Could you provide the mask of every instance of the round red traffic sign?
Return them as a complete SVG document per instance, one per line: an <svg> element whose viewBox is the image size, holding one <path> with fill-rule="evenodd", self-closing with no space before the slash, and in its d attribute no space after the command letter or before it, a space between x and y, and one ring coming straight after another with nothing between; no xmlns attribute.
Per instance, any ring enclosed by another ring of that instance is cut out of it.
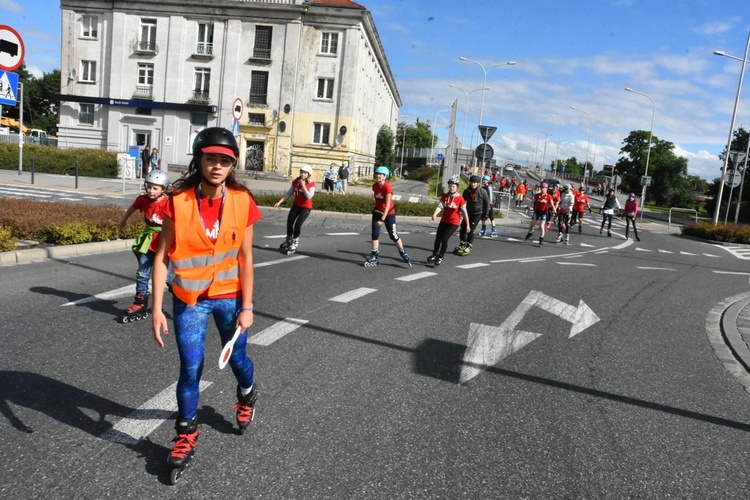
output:
<svg viewBox="0 0 750 500"><path fill-rule="evenodd" d="M237 97L234 101L232 107L232 115L235 120L240 121L242 117L244 105L241 98Z"/></svg>
<svg viewBox="0 0 750 500"><path fill-rule="evenodd" d="M23 62L25 55L25 48L22 39L16 30L6 25L0 25L0 70L10 71L14 71L20 67Z"/></svg>

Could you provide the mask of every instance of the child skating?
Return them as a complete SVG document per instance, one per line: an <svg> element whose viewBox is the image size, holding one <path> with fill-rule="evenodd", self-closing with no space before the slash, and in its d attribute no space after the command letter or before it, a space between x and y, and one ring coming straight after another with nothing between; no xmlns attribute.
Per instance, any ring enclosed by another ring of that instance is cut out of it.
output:
<svg viewBox="0 0 750 500"><path fill-rule="evenodd" d="M384 166L379 166L375 171L376 182L372 186L373 194L375 201L375 205L372 214L372 245L370 254L366 258L364 263L365 267L374 267L378 265L379 251L379 238L381 229L384 224L390 238L395 244L399 252L401 257L410 267L412 266L409 255L405 251L402 241L397 233L396 222L396 210L393 201L393 189L387 181L389 174L389 169Z"/></svg>
<svg viewBox="0 0 750 500"><path fill-rule="evenodd" d="M240 332L228 361L237 382L237 402L233 407L239 428L243 432L254 419L257 394L254 384L254 365L246 353L247 330L253 323L253 297L254 277L252 248L254 223L260 219L261 215L249 191L235 179L233 172L240 150L231 131L216 126L199 131L193 145L193 156L186 175L175 183L175 191L165 213L164 227L155 260L154 271L152 331L158 345L164 347L162 336L168 333L168 324L162 309L168 261L174 265L173 299L174 337L180 357L180 368L176 391L178 411L175 442L167 461L173 468L170 479L174 484L193 457L199 432L197 413L201 375L203 370L206 336L209 318L213 316L222 345L229 343L238 327Z"/></svg>
<svg viewBox="0 0 750 500"><path fill-rule="evenodd" d="M120 222L120 228L124 227L128 220L135 212L139 211L143 214L146 224L140 235L136 238L132 248L138 262L138 267L136 275L136 286L133 304L127 310L120 320L124 323L145 319L148 315L148 287L151 277L154 260L164 219L164 214L169 198L167 191L169 183L167 174L155 168L145 177L145 194L139 195L133 203L126 211Z"/></svg>
<svg viewBox="0 0 750 500"><path fill-rule="evenodd" d="M467 232L469 227L469 219L466 207L466 202L462 195L458 195L459 179L456 177L452 177L447 181L448 187L448 192L443 194L432 216L433 222L442 209L443 213L437 231L434 244L433 253L426 261L438 267L442 262L448 247L448 241L458 228L463 221Z"/></svg>
<svg viewBox="0 0 750 500"><path fill-rule="evenodd" d="M285 242L281 244L280 251L288 255L294 254L298 246L302 225L308 217L313 207L313 203L312 199L315 193L316 184L311 179L313 171L310 166L305 165L300 168L300 176L292 181L292 185L286 193L273 207L277 208L287 199L294 196L293 203L288 215L287 222L287 230Z"/></svg>

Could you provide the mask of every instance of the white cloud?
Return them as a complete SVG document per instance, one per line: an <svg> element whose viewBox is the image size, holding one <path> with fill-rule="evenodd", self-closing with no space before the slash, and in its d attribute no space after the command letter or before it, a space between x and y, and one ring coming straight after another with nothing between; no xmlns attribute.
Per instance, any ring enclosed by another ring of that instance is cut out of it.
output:
<svg viewBox="0 0 750 500"><path fill-rule="evenodd" d="M691 31L701 35L712 36L721 35L733 30L740 20L737 16L723 20L710 22L696 27Z"/></svg>
<svg viewBox="0 0 750 500"><path fill-rule="evenodd" d="M0 0L0 11L20 13L24 11L23 10L22 6L17 2L13 0Z"/></svg>

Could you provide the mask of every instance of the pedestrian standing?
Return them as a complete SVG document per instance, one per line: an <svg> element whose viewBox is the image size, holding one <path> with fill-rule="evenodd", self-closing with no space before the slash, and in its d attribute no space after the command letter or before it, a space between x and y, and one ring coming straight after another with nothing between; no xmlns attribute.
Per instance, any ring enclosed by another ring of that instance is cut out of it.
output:
<svg viewBox="0 0 750 500"><path fill-rule="evenodd" d="M402 259L411 267L411 263L409 255L405 251L402 241L398 234L396 226L396 211L393 199L393 189L387 181L390 172L388 168L384 166L379 166L375 171L376 182L372 186L375 205L372 213L371 236L372 243L371 252L367 257L365 263L365 267L372 267L378 265L379 249L379 239L381 228L384 224L390 238L395 244L399 252Z"/></svg>
<svg viewBox="0 0 750 500"><path fill-rule="evenodd" d="M324 188L326 193L330 194L335 192L335 185L337 181L338 176L338 172L335 168L335 163L331 163L329 167L324 174Z"/></svg>
<svg viewBox="0 0 750 500"><path fill-rule="evenodd" d="M342 164L338 170L338 178L340 182L340 194L347 194L348 181L350 172L347 164Z"/></svg>
<svg viewBox="0 0 750 500"><path fill-rule="evenodd" d="M623 212L624 211L626 222L625 238L628 239L628 236L630 224L632 224L634 233L636 240L640 242L640 240L636 226L636 217L638 213L638 204L635 193L630 193L628 199L625 203Z"/></svg>
<svg viewBox="0 0 750 500"><path fill-rule="evenodd" d="M428 263L433 263L436 267L442 263L448 247L448 242L463 221L467 232L469 227L469 218L466 209L466 202L464 198L458 194L459 180L457 177L452 177L447 181L448 187L448 192L443 194L432 216L433 222L442 209L443 213L437 230L432 254L427 260Z"/></svg>
<svg viewBox="0 0 750 500"><path fill-rule="evenodd" d="M611 230L612 221L615 209L620 210L620 205L616 196L614 187L610 187L607 196L606 194L603 201L602 212L603 217L600 232L600 236L603 232L605 224L607 224L608 237L612 237Z"/></svg>
<svg viewBox="0 0 750 500"><path fill-rule="evenodd" d="M478 175L472 175L469 179L469 186L464 191L462 195L466 202L466 209L469 219L469 224L462 227L460 231L460 244L455 250L456 254L462 256L469 256L473 243L474 235L474 231L481 220L486 218L489 207L489 200L486 191L479 187L480 179Z"/></svg>
<svg viewBox="0 0 750 500"><path fill-rule="evenodd" d="M238 425L243 432L254 418L257 393L254 384L254 366L246 352L247 330L253 323L253 300L254 278L252 246L254 224L262 217L248 189L236 180L233 171L240 150L231 131L216 126L200 131L193 142L193 155L186 176L177 181L167 209L154 267L152 331L156 342L163 348L162 335L168 333L168 324L162 308L168 261L172 262L175 275L173 282L173 316L175 341L180 355L180 370L176 388L178 412L176 424L177 438L167 461L174 468L184 467L192 458L199 433L196 417L199 397L199 386L204 364L206 333L209 317L213 316L223 346L231 340L236 329L241 331L228 362L237 381L237 402L233 407Z"/></svg>
<svg viewBox="0 0 750 500"><path fill-rule="evenodd" d="M150 160L150 169L151 171L155 169L160 169L161 165L161 160L159 156L159 153L157 148L153 148L150 157L149 162Z"/></svg>
<svg viewBox="0 0 750 500"><path fill-rule="evenodd" d="M300 169L300 175L292 181L292 185L285 194L278 202L274 204L274 208L278 208L287 199L293 197L293 204L289 212L287 219L287 229L285 242L281 244L280 249L283 253L293 254L297 249L301 232L301 227L310 214L313 207L313 197L315 193L315 183L311 180L313 169L308 165L303 165Z"/></svg>

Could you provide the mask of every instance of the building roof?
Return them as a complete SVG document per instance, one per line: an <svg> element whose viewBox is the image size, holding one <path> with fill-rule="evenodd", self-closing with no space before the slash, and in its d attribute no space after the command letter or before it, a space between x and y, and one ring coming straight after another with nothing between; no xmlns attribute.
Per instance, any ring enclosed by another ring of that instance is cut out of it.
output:
<svg viewBox="0 0 750 500"><path fill-rule="evenodd" d="M333 7L355 8L362 9L366 8L361 5L350 0L309 0L310 5L317 5Z"/></svg>

